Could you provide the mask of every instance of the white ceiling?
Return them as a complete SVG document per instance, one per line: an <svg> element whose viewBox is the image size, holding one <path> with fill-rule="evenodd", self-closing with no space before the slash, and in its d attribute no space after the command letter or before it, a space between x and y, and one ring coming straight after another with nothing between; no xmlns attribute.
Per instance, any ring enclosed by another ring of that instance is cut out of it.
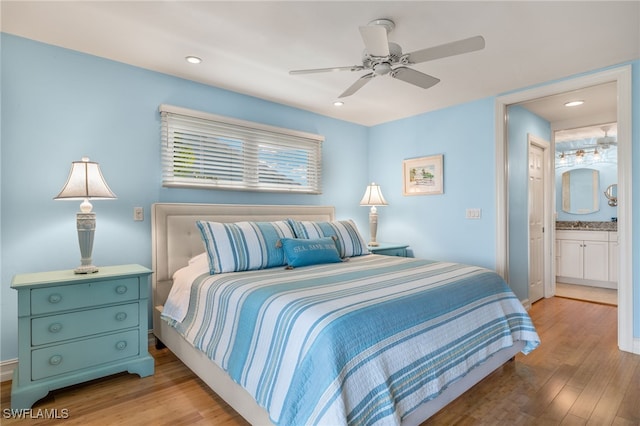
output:
<svg viewBox="0 0 640 426"><path fill-rule="evenodd" d="M4 1L1 5L1 31L242 93L364 125L373 125L491 96L640 58L640 1L501 2L365 1L356 2L336 1L190 1ZM416 65L415 69L440 78L442 82L429 89L421 89L388 77L376 78L338 108L331 106L336 97L365 72L340 72L291 76L288 70L359 65L364 44L357 28L376 18L392 18L397 26L388 37L408 52L477 35L485 36L485 50ZM189 65L183 58L194 54L204 59L200 65Z"/></svg>
<svg viewBox="0 0 640 426"><path fill-rule="evenodd" d="M550 122L552 128L555 132L554 137L556 144L556 150L568 149L560 144L566 142L583 141L587 139L595 139L604 136L604 128L606 128L609 136L617 137L617 88L615 82L611 82L542 98L521 103L520 105ZM581 106L565 107L566 102L580 100L584 102Z"/></svg>

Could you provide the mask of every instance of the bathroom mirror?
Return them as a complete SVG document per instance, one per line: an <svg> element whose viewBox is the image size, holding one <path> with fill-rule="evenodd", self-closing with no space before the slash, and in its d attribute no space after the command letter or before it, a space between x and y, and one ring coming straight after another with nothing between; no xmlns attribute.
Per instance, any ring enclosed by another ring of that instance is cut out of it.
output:
<svg viewBox="0 0 640 426"><path fill-rule="evenodd" d="M562 211L573 214L587 214L599 211L599 198L600 194L599 183L599 174L598 170L586 168L579 168L564 172L562 175Z"/></svg>
<svg viewBox="0 0 640 426"><path fill-rule="evenodd" d="M617 206L617 184L613 184L608 186L604 193L608 200L608 205L613 207Z"/></svg>

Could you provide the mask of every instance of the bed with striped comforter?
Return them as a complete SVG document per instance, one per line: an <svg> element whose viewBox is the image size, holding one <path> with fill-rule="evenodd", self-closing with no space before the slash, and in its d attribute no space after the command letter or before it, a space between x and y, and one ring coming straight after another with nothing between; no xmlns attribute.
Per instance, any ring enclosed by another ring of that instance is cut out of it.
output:
<svg viewBox="0 0 640 426"><path fill-rule="evenodd" d="M283 268L200 276L192 283L190 301L186 317L180 322L165 318L184 337L223 369L264 407L275 425L340 425L399 424L402 418L422 403L436 397L443 389L496 352L520 340L527 342L523 352L528 353L540 342L531 320L519 301L497 274L479 267L442 262L367 254L339 264L319 265L289 270Z"/></svg>

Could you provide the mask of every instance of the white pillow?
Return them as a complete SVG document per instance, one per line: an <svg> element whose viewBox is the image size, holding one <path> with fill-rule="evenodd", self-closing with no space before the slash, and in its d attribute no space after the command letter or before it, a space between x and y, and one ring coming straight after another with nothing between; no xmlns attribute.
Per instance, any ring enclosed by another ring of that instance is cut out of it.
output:
<svg viewBox="0 0 640 426"><path fill-rule="evenodd" d="M188 261L188 265L192 265L195 263L205 262L206 263L208 262L207 253L205 252L202 253L193 257Z"/></svg>
<svg viewBox="0 0 640 426"><path fill-rule="evenodd" d="M209 266L206 252L191 258L188 265L176 271L173 276L173 283L168 297L164 305L162 314L163 316L180 322L184 320L188 310L191 289L191 285L195 279L203 275L209 275Z"/></svg>

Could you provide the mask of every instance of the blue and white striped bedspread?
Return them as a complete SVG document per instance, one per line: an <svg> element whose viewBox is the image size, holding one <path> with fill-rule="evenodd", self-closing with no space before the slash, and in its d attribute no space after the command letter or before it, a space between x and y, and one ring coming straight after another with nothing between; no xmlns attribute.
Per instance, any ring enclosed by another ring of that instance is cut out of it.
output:
<svg viewBox="0 0 640 426"><path fill-rule="evenodd" d="M520 340L526 341L525 354L539 345L539 338L529 317L519 301L497 274L483 268L458 264L369 254L343 263L286 270L279 268L199 277L192 286L190 306L184 322L169 321L189 341L225 370L267 410L273 422L282 425L348 425L397 424L421 403L436 397L448 385L496 352Z"/></svg>

